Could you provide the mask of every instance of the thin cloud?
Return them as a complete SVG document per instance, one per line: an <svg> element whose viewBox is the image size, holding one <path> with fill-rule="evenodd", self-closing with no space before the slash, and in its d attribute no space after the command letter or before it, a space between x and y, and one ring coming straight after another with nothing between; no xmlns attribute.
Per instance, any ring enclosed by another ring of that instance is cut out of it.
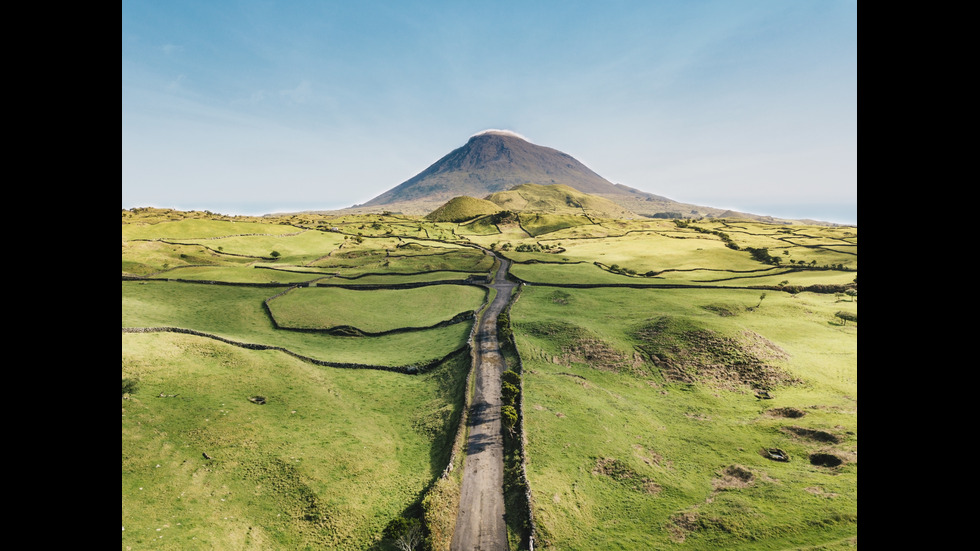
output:
<svg viewBox="0 0 980 551"><path fill-rule="evenodd" d="M472 137L485 134L502 134L516 137L524 140L530 142L528 138L516 132L510 130L502 129L487 129L474 134Z"/></svg>
<svg viewBox="0 0 980 551"><path fill-rule="evenodd" d="M292 101L298 103L305 103L314 97L311 83L307 80L303 80L296 88L290 89L280 90L280 95L288 98Z"/></svg>
<svg viewBox="0 0 980 551"><path fill-rule="evenodd" d="M179 74L177 78L172 81L167 85L167 89L173 91L177 91L182 89L182 83L187 77L183 74Z"/></svg>

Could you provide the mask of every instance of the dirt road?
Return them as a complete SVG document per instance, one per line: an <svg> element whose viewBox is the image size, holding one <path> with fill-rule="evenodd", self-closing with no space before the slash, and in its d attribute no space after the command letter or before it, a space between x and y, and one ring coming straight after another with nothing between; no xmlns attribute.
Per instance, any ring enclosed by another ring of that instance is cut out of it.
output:
<svg viewBox="0 0 980 551"><path fill-rule="evenodd" d="M506 368L498 347L496 327L497 318L509 301L515 284L505 279L510 262L500 258L500 265L493 286L497 291L495 298L480 320L476 338L477 350L476 357L475 390L468 422L469 430L461 491L459 515L451 544L452 551L506 551L508 547L504 513L503 482L503 447L500 416L501 375Z"/></svg>

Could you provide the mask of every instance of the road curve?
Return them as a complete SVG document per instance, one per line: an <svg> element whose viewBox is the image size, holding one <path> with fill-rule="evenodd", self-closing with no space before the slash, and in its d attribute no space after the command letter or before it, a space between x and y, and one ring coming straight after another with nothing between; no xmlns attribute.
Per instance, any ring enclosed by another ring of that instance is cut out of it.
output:
<svg viewBox="0 0 980 551"><path fill-rule="evenodd" d="M495 298L480 319L475 341L475 391L468 420L468 436L457 522L450 547L451 551L506 551L508 547L506 527L504 517L503 477L503 446L500 417L501 397L501 376L506 366L499 349L497 337L497 319L509 301L516 284L505 279L510 261L499 257L500 264L492 287L497 291Z"/></svg>

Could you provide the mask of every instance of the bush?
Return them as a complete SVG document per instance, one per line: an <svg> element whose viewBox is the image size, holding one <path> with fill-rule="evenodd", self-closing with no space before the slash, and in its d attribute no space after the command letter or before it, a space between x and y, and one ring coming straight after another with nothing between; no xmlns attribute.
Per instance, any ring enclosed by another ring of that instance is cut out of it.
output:
<svg viewBox="0 0 980 551"><path fill-rule="evenodd" d="M281 255L280 254L279 252L274 250L270 254L273 258L277 258Z"/></svg>
<svg viewBox="0 0 980 551"><path fill-rule="evenodd" d="M503 382L501 388L501 398L504 403L510 405L514 405L520 392L519 388L510 382Z"/></svg>
<svg viewBox="0 0 980 551"><path fill-rule="evenodd" d="M845 326L847 321L851 321L857 324L857 314L849 312L841 311L835 312L835 317L840 319Z"/></svg>
<svg viewBox="0 0 980 551"><path fill-rule="evenodd" d="M508 430L512 432L516 425L518 418L517 412L514 406L508 405L501 406L501 422Z"/></svg>
<svg viewBox="0 0 980 551"><path fill-rule="evenodd" d="M139 382L137 379L129 378L122 378L122 395L130 394L134 394L138 390Z"/></svg>

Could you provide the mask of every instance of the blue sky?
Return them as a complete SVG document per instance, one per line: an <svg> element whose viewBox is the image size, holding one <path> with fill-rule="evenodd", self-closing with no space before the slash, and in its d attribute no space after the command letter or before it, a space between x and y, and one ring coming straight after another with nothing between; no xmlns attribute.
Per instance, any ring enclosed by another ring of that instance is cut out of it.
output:
<svg viewBox="0 0 980 551"><path fill-rule="evenodd" d="M585 1L464 2L460 1L122 1L122 208L151 206L245 214L341 208L364 202L414 176L484 128L511 129L532 141L571 154L608 180L688 203L771 215L857 223L857 0Z"/></svg>

